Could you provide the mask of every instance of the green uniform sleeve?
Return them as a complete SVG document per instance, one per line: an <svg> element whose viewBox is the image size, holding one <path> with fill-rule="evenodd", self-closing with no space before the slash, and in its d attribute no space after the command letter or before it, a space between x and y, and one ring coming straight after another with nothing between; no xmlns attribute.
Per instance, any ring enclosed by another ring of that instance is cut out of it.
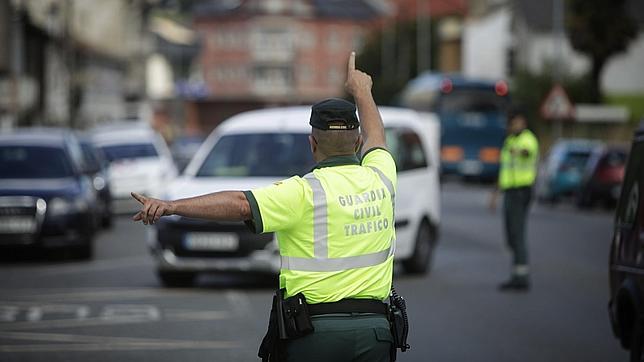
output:
<svg viewBox="0 0 644 362"><path fill-rule="evenodd" d="M296 176L285 180L277 182L269 186L264 187L245 192L251 208L252 216L252 220L247 224L254 232L259 233L272 232L291 228L301 217L303 210L303 204L305 199L304 182L300 177Z"/></svg>
<svg viewBox="0 0 644 362"><path fill-rule="evenodd" d="M378 169L390 180L394 187L396 187L397 181L396 165L394 160L391 154L386 149L380 148L373 148L365 153L362 159L362 166L370 167L374 167Z"/></svg>

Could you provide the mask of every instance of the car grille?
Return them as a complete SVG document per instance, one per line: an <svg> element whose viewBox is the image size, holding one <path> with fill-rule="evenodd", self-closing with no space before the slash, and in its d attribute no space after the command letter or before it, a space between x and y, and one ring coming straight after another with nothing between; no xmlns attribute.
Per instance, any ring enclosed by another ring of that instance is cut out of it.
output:
<svg viewBox="0 0 644 362"><path fill-rule="evenodd" d="M175 254L180 257L215 258L225 258L244 257L250 255L253 251L265 249L273 240L273 233L259 234L255 234L250 231L244 223L238 222L230 222L230 223L206 221L186 218L181 218L175 221L165 221L159 225L158 234L158 240L162 247L172 249ZM233 233L237 235L239 242L238 246L235 250L227 251L191 250L187 248L185 242L186 238L189 233Z"/></svg>
<svg viewBox="0 0 644 362"><path fill-rule="evenodd" d="M38 199L30 197L10 197L0 197L0 245L24 244L33 242L36 233L40 225L44 211L44 207L39 214L37 206Z"/></svg>

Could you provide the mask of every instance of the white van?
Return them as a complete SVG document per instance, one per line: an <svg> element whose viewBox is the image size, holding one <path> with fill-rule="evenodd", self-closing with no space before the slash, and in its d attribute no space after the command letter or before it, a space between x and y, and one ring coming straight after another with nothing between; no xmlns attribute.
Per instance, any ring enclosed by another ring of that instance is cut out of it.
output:
<svg viewBox="0 0 644 362"><path fill-rule="evenodd" d="M162 188L177 176L177 171L168 148L161 136L147 125L132 122L98 128L91 133L91 139L93 144L100 149L109 163L108 174L113 201L112 208L115 213L126 213L138 210L140 205L130 197L130 193L135 192L154 197L160 197Z"/></svg>
<svg viewBox="0 0 644 362"><path fill-rule="evenodd" d="M171 184L163 196L169 200L225 190L247 190L266 185L296 174L305 175L314 165L308 142L310 107L286 107L246 112L232 117L219 126L202 145L182 175ZM439 144L440 130L437 118L431 114L421 114L410 110L380 107L385 126L388 148L396 160L399 172L396 206L396 259L402 261L407 272L422 273L428 271L433 250L436 244L440 219L439 168ZM150 233L150 248L157 261L158 274L163 284L169 286L183 286L191 284L198 272L229 270L279 272L279 256L273 234L253 235L242 222L218 222L173 216L160 219Z"/></svg>

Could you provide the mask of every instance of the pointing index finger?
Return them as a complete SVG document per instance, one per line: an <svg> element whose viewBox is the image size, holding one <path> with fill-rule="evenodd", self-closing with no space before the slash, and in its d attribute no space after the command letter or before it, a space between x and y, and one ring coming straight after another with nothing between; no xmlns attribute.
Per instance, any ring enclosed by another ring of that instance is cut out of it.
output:
<svg viewBox="0 0 644 362"><path fill-rule="evenodd" d="M131 194L132 197L142 204L145 204L145 201L148 199L143 196L133 192Z"/></svg>
<svg viewBox="0 0 644 362"><path fill-rule="evenodd" d="M348 71L349 73L354 70L355 70L355 52L351 52L348 62Z"/></svg>

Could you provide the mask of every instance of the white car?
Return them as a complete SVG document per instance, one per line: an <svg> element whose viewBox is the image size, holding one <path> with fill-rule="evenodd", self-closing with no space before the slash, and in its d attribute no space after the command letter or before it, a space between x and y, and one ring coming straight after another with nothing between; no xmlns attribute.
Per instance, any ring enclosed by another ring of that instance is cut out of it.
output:
<svg viewBox="0 0 644 362"><path fill-rule="evenodd" d="M182 198L224 190L247 190L266 185L296 174L305 175L314 165L308 142L310 107L287 107L246 112L235 116L221 124L205 141L181 176L174 181L163 196L169 199ZM389 149L395 157L399 171L396 206L396 226L397 240L395 256L410 273L423 273L428 270L437 237L440 220L439 169L439 122L433 114L422 114L409 110L381 107ZM253 234L242 222L218 222L173 216L161 219L150 232L149 244L157 262L158 275L165 286L190 286L198 272L234 270L249 271L279 272L280 262L274 234Z"/></svg>
<svg viewBox="0 0 644 362"><path fill-rule="evenodd" d="M165 142L160 135L148 126L136 123L124 124L98 128L92 132L91 139L95 146L101 149L109 164L108 175L113 201L112 209L116 213L125 213L137 210L140 206L130 196L131 191L155 197L160 197L162 188L177 176L177 171L167 146Z"/></svg>

